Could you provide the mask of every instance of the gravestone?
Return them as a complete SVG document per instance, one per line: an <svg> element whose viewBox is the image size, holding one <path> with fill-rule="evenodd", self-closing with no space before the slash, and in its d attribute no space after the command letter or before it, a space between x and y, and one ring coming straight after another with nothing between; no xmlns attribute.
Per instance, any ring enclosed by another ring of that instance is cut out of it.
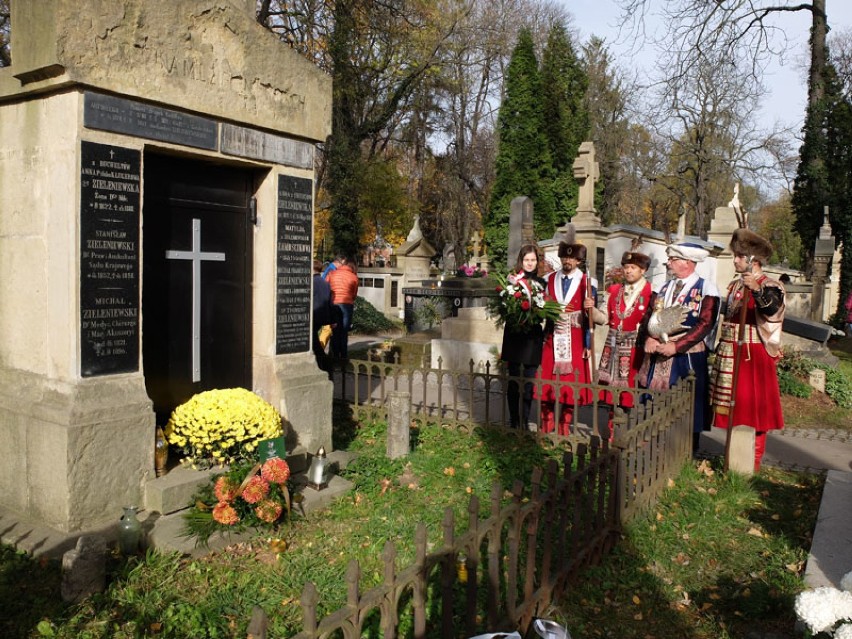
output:
<svg viewBox="0 0 852 639"><path fill-rule="evenodd" d="M510 204L509 234L507 259L509 271L514 270L521 246L534 243L534 207L532 199L526 196L514 197Z"/></svg>
<svg viewBox="0 0 852 639"><path fill-rule="evenodd" d="M106 539L97 535L83 535L78 538L75 548L64 553L62 560L62 576L60 588L61 597L64 602L76 603L95 593L103 592L106 584L106 571L107 549Z"/></svg>
<svg viewBox="0 0 852 639"><path fill-rule="evenodd" d="M275 406L284 418L288 450L331 448L331 385L310 351L311 263L315 145L330 134L331 79L257 23L251 0L89 0L84 13L73 0L11 3L12 66L0 69L0 252L3 272L0 293L0 445L7 452L0 467L0 507L65 532L104 524L126 503L142 503L146 481L154 478L154 433L175 406L201 390L238 385L253 390Z"/></svg>

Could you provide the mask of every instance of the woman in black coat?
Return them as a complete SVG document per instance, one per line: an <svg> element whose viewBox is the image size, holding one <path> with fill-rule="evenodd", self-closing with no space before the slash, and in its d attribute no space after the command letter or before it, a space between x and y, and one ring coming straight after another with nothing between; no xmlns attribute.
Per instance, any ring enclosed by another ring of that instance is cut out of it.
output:
<svg viewBox="0 0 852 639"><path fill-rule="evenodd" d="M523 405L519 407L520 399L519 382L516 378L534 379L541 363L544 334L542 325L536 325L526 331L514 331L508 326L504 326L501 359L506 363L510 378L507 389L507 398L511 428L527 428L532 405L533 381L524 382ZM515 277L521 277L529 281L536 281L544 287L544 282L538 275L540 261L537 247L531 243L521 247L515 270Z"/></svg>

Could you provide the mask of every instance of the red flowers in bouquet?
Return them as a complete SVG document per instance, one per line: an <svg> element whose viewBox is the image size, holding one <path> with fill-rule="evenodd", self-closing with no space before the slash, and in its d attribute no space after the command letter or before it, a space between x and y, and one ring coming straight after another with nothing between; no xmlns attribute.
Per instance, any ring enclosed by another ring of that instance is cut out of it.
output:
<svg viewBox="0 0 852 639"><path fill-rule="evenodd" d="M499 285L495 288L499 294L497 298L492 298L488 306L489 314L496 319L498 327L506 326L510 331L519 332L526 332L545 320L555 320L559 318L560 307L557 302L550 300L545 300L544 287L538 280L532 280L516 275L510 275L506 278L496 275Z"/></svg>

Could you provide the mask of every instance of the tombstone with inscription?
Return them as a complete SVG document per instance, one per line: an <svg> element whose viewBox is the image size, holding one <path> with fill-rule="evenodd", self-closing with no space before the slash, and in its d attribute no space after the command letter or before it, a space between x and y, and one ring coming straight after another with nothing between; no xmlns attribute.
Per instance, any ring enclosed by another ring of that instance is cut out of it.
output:
<svg viewBox="0 0 852 639"><path fill-rule="evenodd" d="M255 391L278 408L284 418L288 450L331 448L331 385L310 352L311 274L315 145L330 134L331 79L256 22L252 0L89 0L84 21L74 0L11 3L12 65L0 70L0 250L3 275L0 291L0 445L5 452L0 469L0 507L66 532L100 525L127 503L144 503L144 483L154 477L154 427L194 393L212 388L244 387Z"/></svg>

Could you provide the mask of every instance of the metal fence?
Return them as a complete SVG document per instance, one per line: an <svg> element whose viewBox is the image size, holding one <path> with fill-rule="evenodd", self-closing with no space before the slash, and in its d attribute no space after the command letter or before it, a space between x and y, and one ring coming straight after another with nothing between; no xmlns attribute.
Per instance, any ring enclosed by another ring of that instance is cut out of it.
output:
<svg viewBox="0 0 852 639"><path fill-rule="evenodd" d="M567 439L571 448L560 465L552 461L546 469L536 469L528 486L518 481L511 489L511 499L504 499L504 487L494 484L487 518L481 519L479 498L471 497L465 531L457 534L452 509L445 511L441 548L428 554L425 524L415 531L415 561L398 570L395 544L387 542L383 551L384 574L382 584L361 593L359 565L351 561L345 577L348 588L347 605L318 621L318 594L313 584L307 583L301 598L304 626L297 639L328 637L463 637L486 631L518 629L523 633L560 595L580 569L599 560L615 543L625 523L652 505L671 477L677 474L690 454L694 383L691 378L670 391L629 391L634 409L610 408L610 388L594 385L570 384L576 398L585 390L594 398L591 409L574 406L571 436L518 432L519 436ZM437 422L468 428L479 426L501 427L506 422L505 391L511 379L485 365L482 370L450 371L385 362L352 360L338 363L334 371L336 399L349 402L356 417L385 418L388 391L407 391L411 417L424 425ZM258 610L248 631L255 638L265 637L265 615ZM541 398L541 381L534 381L534 394ZM563 383L553 382L557 396Z"/></svg>

